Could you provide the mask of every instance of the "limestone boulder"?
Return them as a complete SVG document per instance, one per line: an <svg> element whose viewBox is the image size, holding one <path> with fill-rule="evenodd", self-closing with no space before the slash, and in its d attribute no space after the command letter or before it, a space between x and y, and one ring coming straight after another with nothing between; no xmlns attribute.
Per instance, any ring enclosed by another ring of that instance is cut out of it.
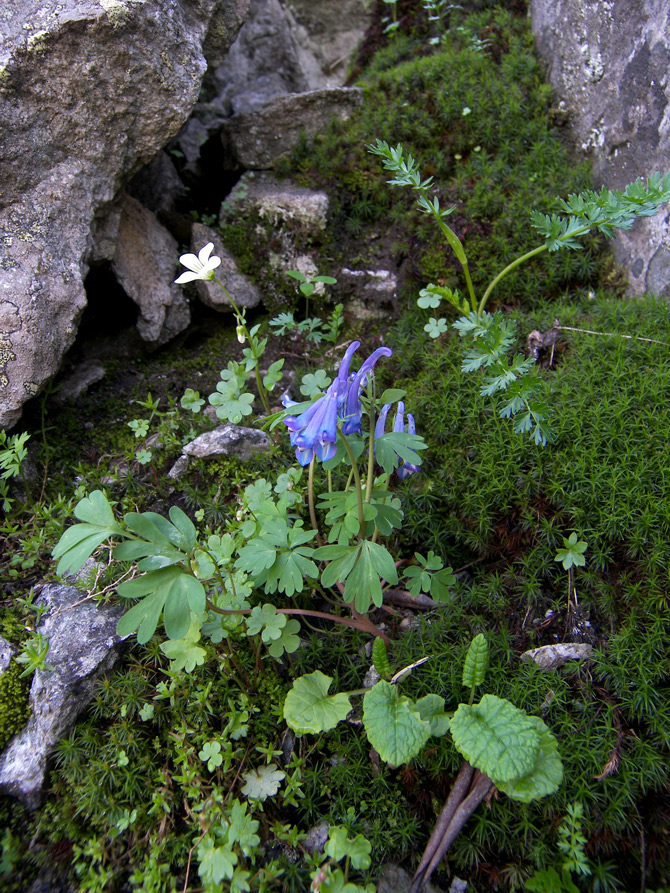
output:
<svg viewBox="0 0 670 893"><path fill-rule="evenodd" d="M70 731L77 717L89 702L100 677L111 669L118 659L118 651L123 639L116 634L116 625L123 612L120 608L97 608L87 597L83 590L75 586L48 584L42 587L39 603L47 610L37 629L49 643L47 658L49 666L35 671L30 692L31 716L25 728L15 736L0 757L0 793L17 797L31 809L40 804L48 756L58 740Z"/></svg>
<svg viewBox="0 0 670 893"><path fill-rule="evenodd" d="M301 133L312 136L326 128L333 118L347 121L362 103L362 90L358 88L335 87L283 95L248 113L236 115L224 122L221 132L221 137L224 149L224 166L230 170L242 169L253 170L271 169L278 159L294 147Z"/></svg>
<svg viewBox="0 0 670 893"><path fill-rule="evenodd" d="M247 461L253 457L270 449L271 441L266 432L228 423L202 434L183 447L183 454L191 458L199 458L204 459L222 456L234 456L242 461Z"/></svg>
<svg viewBox="0 0 670 893"><path fill-rule="evenodd" d="M597 184L619 189L641 176L670 171L670 4L662 0L530 0L530 10L537 51L546 65L556 102L566 111L577 151L590 158ZM616 259L627 271L632 293L653 292L670 296L670 211L666 206L653 218L636 222L631 231L618 233L613 246Z"/></svg>
<svg viewBox="0 0 670 893"><path fill-rule="evenodd" d="M213 254L221 258L221 264L215 271L218 279L223 282L238 308L250 309L257 306L261 300L260 291L252 281L238 270L235 260L230 252L226 249L217 233L203 224L195 223L192 230L191 251L196 255L209 241L214 244ZM232 306L226 294L216 282L198 280L195 285L199 299L207 306L222 312L232 312Z"/></svg>
<svg viewBox="0 0 670 893"><path fill-rule="evenodd" d="M220 66L210 69L205 80L204 96L174 144L183 153L185 171L195 174L199 172L201 148L220 128L225 119L233 115L248 113L285 94L340 86L345 82L349 60L363 37L369 20L368 2L363 0L293 0L289 3L282 0L250 0L249 13L234 44Z"/></svg>
<svg viewBox="0 0 670 893"><path fill-rule="evenodd" d="M182 288L174 282L179 253L177 241L158 221L155 215L129 195L123 195L112 265L116 277L126 292L138 306L140 313L137 324L141 336L145 341L158 345L165 343L185 329L190 321L190 311Z"/></svg>
<svg viewBox="0 0 670 893"><path fill-rule="evenodd" d="M249 0L176 0L167 4L156 0L70 0L57 4L33 0L15 0L0 9L0 144L3 184L0 200L0 427L10 427L18 420L23 402L37 393L56 370L75 337L78 321L86 304L83 281L94 252L95 233L103 224L116 198L124 184L178 132L196 102L208 61L218 65L234 40L247 12Z"/></svg>

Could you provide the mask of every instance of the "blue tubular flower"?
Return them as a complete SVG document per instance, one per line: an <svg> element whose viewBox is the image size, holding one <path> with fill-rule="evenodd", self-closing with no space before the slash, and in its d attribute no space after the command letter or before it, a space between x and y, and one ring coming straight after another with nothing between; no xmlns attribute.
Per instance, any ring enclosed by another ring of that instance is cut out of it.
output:
<svg viewBox="0 0 670 893"><path fill-rule="evenodd" d="M397 433L404 433L405 428L404 415L404 402L399 401L393 427L393 431ZM409 474L420 471L420 466L404 461L396 470L398 476L402 481L409 476ZM413 415L408 413L407 420L408 434L416 434L416 427Z"/></svg>
<svg viewBox="0 0 670 893"><path fill-rule="evenodd" d="M343 433L348 434L355 433L359 435L362 431L362 408L360 400L360 393L366 382L367 377L374 367L377 361L383 356L389 357L393 355L389 347L380 347L373 352L363 363L348 387L344 418Z"/></svg>
<svg viewBox="0 0 670 893"><path fill-rule="evenodd" d="M314 454L322 461L326 461L334 457L336 453L337 425L338 411L347 387L350 361L353 354L360 346L360 342L356 341L349 346L340 365L337 378L322 397L317 400L298 416L287 416L283 421L291 433L290 440L291 444L296 447L296 458L302 466L309 464Z"/></svg>
<svg viewBox="0 0 670 893"><path fill-rule="evenodd" d="M386 421L389 412L391 408L391 404L385 404L382 408L378 417L375 428L374 437L375 440L384 435L385 431Z"/></svg>

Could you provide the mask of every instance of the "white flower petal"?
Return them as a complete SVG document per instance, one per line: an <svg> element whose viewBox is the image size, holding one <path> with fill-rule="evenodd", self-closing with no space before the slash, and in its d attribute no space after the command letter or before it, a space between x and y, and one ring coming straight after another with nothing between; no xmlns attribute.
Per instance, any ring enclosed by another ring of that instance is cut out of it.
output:
<svg viewBox="0 0 670 893"><path fill-rule="evenodd" d="M189 269L195 272L199 272L201 268L202 264L197 256L191 253L188 253L180 256L180 263Z"/></svg>
<svg viewBox="0 0 670 893"><path fill-rule="evenodd" d="M200 251L198 255L199 262L205 265L208 263L209 257L212 251L214 246L212 242L205 245Z"/></svg>
<svg viewBox="0 0 670 893"><path fill-rule="evenodd" d="M174 282L177 284L184 284L191 281L201 278L199 274L195 272L183 272Z"/></svg>

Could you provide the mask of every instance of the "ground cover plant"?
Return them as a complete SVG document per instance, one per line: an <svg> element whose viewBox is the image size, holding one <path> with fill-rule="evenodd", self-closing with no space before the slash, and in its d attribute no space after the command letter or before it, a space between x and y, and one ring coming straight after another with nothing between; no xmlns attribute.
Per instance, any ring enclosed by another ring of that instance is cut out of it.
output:
<svg viewBox="0 0 670 893"><path fill-rule="evenodd" d="M21 710L1 728L19 727L25 715L25 689L17 695L18 673L49 662L34 633L39 612L24 580L44 575L52 548L63 570L76 568L97 546L116 559L99 578L99 597L129 606L120 627L137 638L121 670L103 682L86 719L57 747L45 806L34 815L5 800L1 871L7 890L27 885L41 864L58 861L79 890L371 890L384 862L402 862L421 881L449 844L449 860L436 876L446 887L450 871L468 878L473 890L657 890L668 884L668 538L670 494L666 486L669 324L666 305L655 298L629 302L603 289L612 274L597 239L587 236L583 251L553 251L502 278L490 298L500 337L493 350L480 351L479 375L502 374L506 356L522 384L532 372L544 399L551 437L522 437L502 416L510 392L462 373L469 357L453 324L462 311L487 319L463 282L453 242L397 188L365 145L403 146L435 180L436 212L456 204L446 223L466 252L476 296L516 257L534 251L526 209L552 215L554 197L589 189L584 168L573 168L547 122L550 100L531 55L526 25L498 9L468 17L442 4L386 4L390 27L366 76L368 102L359 118L297 151L293 161L307 185L343 182L319 269L326 270L392 217L384 246L403 270L405 312L379 344L358 345L361 330L331 318L297 332L313 355L291 390L298 404L277 407L283 367L273 350L272 331L285 338L305 307L267 321L240 313L221 362L222 335L212 341L196 386L195 363L167 353L137 391L110 405L113 457L97 445L101 417L93 407L44 411L31 440L47 444L49 473L28 482L31 502L9 504L3 525L5 590L14 602L3 618L3 633L26 647L10 679ZM252 420L255 406L279 441L261 462L196 464L176 491L163 474L197 430L207 401L221 420ZM560 640L593 644L592 660L548 672L518 658L524 650ZM90 410L91 432L74 469L50 427L79 431ZM525 334L546 329L560 320L554 344L527 363ZM191 279L216 273L211 248L184 256ZM425 303L454 298L456 311L426 326ZM304 835L325 819L324 850L310 853ZM7 449L8 481L25 461L20 441ZM546 242L569 234L574 203L560 232L544 219ZM179 364L180 372L161 393L161 375ZM483 733L495 742L479 752L472 744ZM333 233L341 225L352 238L336 244ZM472 809L461 808L474 778ZM458 836L456 815L469 819ZM335 335L315 344L317 330Z"/></svg>

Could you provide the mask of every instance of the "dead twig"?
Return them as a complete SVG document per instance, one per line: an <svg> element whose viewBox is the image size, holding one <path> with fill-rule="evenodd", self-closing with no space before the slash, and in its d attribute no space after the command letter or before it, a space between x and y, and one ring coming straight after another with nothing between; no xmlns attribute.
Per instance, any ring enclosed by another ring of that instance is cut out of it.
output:
<svg viewBox="0 0 670 893"><path fill-rule="evenodd" d="M493 789L493 783L488 776L475 769L465 760L453 785L413 879L410 893L420 893L438 866L471 815Z"/></svg>

